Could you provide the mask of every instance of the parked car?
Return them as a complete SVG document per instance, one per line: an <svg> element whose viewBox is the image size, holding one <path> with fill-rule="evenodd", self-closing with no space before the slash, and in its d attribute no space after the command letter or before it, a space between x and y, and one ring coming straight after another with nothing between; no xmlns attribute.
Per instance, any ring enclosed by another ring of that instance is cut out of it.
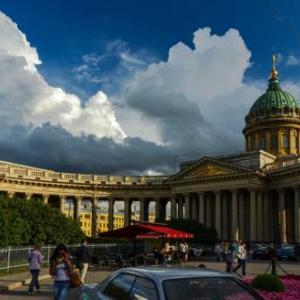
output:
<svg viewBox="0 0 300 300"><path fill-rule="evenodd" d="M284 245L277 249L277 258L280 260L291 260L300 261L300 245Z"/></svg>
<svg viewBox="0 0 300 300"><path fill-rule="evenodd" d="M98 285L86 286L81 287L70 290L67 299L70 300L163 300L180 300L209 299L223 300L226 299L242 299L253 300L257 299L261 300L264 299L239 279L230 274L206 269L194 268L178 268L164 266L166 267L141 267L120 269Z"/></svg>
<svg viewBox="0 0 300 300"><path fill-rule="evenodd" d="M252 254L252 257L255 261L255 259L270 260L274 252L274 249L272 247L268 246L263 246L261 245L254 250Z"/></svg>

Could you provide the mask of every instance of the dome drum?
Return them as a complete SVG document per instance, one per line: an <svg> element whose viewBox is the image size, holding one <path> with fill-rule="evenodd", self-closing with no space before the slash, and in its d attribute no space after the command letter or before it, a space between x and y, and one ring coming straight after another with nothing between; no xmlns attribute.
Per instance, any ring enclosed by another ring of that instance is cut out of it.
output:
<svg viewBox="0 0 300 300"><path fill-rule="evenodd" d="M275 67L275 60L273 60L273 67L266 92L255 101L245 119L246 126L243 131L246 141L246 151L263 150L267 151L275 155L281 156L292 155L300 155L300 107L294 97L281 89L278 78L278 73Z"/></svg>

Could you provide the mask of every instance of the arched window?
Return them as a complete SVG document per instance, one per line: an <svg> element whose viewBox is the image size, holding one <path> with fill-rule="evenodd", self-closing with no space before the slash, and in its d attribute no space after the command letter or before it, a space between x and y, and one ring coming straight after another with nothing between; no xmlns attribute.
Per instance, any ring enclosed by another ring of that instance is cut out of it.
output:
<svg viewBox="0 0 300 300"><path fill-rule="evenodd" d="M289 145L289 141L288 136L285 132L285 134L283 134L282 139L283 148L288 149Z"/></svg>
<svg viewBox="0 0 300 300"><path fill-rule="evenodd" d="M271 137L271 149L277 149L278 145L278 138L276 134L273 134Z"/></svg>
<svg viewBox="0 0 300 300"><path fill-rule="evenodd" d="M258 148L265 150L266 148L266 137L265 136L261 136L260 139L260 147Z"/></svg>

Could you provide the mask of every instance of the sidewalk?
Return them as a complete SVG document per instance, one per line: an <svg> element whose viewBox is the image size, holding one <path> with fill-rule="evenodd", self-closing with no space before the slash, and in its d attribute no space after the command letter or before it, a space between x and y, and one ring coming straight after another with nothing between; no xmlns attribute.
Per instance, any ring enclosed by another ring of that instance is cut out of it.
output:
<svg viewBox="0 0 300 300"><path fill-rule="evenodd" d="M25 272L13 274L12 274L0 277L0 291L8 291L19 288L24 285L25 285L29 284L31 280L31 276L29 272L29 271ZM51 277L48 272L48 269L43 269L39 277L40 280L43 280L51 278Z"/></svg>

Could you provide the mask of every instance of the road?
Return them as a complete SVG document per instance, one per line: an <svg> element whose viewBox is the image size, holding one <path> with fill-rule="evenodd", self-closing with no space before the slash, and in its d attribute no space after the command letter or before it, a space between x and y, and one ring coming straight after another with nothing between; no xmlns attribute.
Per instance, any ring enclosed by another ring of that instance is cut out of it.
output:
<svg viewBox="0 0 300 300"><path fill-rule="evenodd" d="M22 288L11 291L7 293L0 293L0 299L3 300L49 300L53 300L52 285L52 280L45 280L41 282L41 291L40 295L33 295L31 296L27 295L27 291L28 287L24 285ZM269 265L269 262L249 262L247 265L247 274L253 276L265 272L265 271ZM87 273L86 283L93 283L102 281L105 278L112 273L109 271L91 271ZM192 263L188 263L191 265L196 266L200 264L204 264L207 268L224 271L225 267L225 264L221 262L220 263L214 262L209 262L201 261L203 262ZM300 275L300 264L290 263L284 263L280 266L289 273L292 274L296 274ZM281 271L279 274L283 274Z"/></svg>

